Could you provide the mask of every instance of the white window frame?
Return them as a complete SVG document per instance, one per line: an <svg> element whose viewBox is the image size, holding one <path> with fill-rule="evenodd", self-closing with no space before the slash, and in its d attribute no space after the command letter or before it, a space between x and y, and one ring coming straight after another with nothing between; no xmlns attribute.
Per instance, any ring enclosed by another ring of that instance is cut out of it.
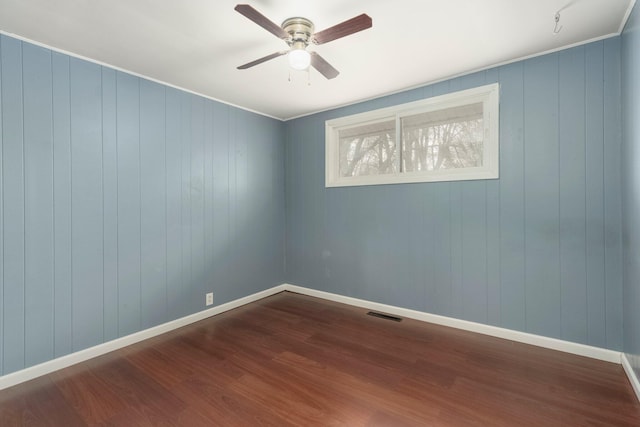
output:
<svg viewBox="0 0 640 427"><path fill-rule="evenodd" d="M447 94L413 102L325 121L325 187L373 185L424 182L494 179L499 178L499 84L496 83ZM482 167L456 168L434 171L405 172L401 171L390 174L344 177L339 175L339 131L373 122L384 120L396 120L396 142L399 152L402 152L400 121L401 117L482 102L483 105L483 122L484 128L483 151L483 163Z"/></svg>

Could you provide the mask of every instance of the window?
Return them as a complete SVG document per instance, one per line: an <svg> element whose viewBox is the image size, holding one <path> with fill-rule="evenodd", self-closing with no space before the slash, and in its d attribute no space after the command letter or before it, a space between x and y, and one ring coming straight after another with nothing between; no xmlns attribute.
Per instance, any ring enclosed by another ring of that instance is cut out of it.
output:
<svg viewBox="0 0 640 427"><path fill-rule="evenodd" d="M499 158L498 136L499 88L498 83L405 104L332 120L326 122L326 187L483 179L498 178Z"/></svg>

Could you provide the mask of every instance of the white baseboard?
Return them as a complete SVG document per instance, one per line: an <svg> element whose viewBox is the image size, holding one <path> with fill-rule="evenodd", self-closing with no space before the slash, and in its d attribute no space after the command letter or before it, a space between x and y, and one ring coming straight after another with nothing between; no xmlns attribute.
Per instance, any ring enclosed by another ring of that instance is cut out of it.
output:
<svg viewBox="0 0 640 427"><path fill-rule="evenodd" d="M478 323L393 306L306 288L290 284L282 284L260 292L169 322L111 341L61 357L0 377L0 390L4 389L52 372L136 343L261 299L283 291L288 291L373 310L422 321L474 332L583 356L623 365L636 393L640 400L640 385L634 372L625 356L616 351L536 335Z"/></svg>
<svg viewBox="0 0 640 427"><path fill-rule="evenodd" d="M272 288L195 313L148 329L141 331L101 344L60 357L28 368L5 375L0 377L0 390L16 385L55 371L139 342L216 315L264 298L285 290L285 286L279 285Z"/></svg>
<svg viewBox="0 0 640 427"><path fill-rule="evenodd" d="M622 352L621 358L621 362L627 376L638 399L640 402L640 380L637 375L630 362L626 354Z"/></svg>
<svg viewBox="0 0 640 427"><path fill-rule="evenodd" d="M284 284L284 289L289 291L355 306L383 312L399 316L483 334L564 352L619 364L621 363L621 356L620 352L533 334L452 318L368 301L326 292L311 289L289 284Z"/></svg>

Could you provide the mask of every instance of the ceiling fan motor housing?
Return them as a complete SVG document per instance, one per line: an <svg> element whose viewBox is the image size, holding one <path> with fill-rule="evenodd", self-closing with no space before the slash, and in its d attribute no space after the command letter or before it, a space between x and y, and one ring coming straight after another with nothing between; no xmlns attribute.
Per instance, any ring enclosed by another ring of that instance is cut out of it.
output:
<svg viewBox="0 0 640 427"><path fill-rule="evenodd" d="M314 32L314 25L310 20L300 17L292 17L294 18L289 18L284 21L281 26L285 32L289 33L289 37L286 41L289 46L295 49L303 49L307 47Z"/></svg>

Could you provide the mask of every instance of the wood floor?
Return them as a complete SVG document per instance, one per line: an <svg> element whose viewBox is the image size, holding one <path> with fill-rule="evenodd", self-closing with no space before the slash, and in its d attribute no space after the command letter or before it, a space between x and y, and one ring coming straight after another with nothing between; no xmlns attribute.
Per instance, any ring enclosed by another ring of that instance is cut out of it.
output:
<svg viewBox="0 0 640 427"><path fill-rule="evenodd" d="M640 426L640 408L621 366L407 319L399 323L366 315L366 310L285 292L172 332L0 392L0 425L4 427L25 425L82 426L86 425L117 426L175 425L184 426L491 426Z"/></svg>

